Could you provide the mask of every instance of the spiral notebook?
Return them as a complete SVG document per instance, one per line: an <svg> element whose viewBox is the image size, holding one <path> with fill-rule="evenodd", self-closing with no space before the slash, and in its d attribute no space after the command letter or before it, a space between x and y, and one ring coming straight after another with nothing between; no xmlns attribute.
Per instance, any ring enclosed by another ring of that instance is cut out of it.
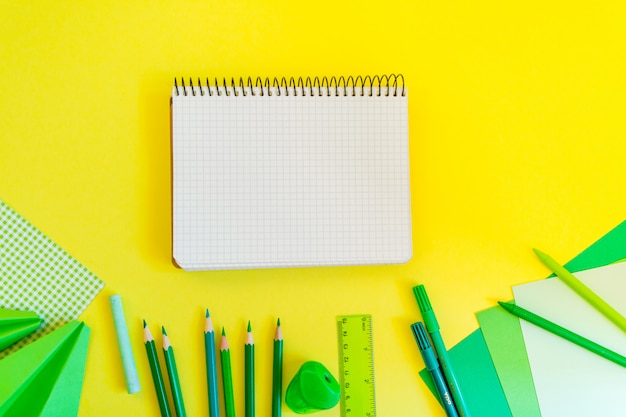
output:
<svg viewBox="0 0 626 417"><path fill-rule="evenodd" d="M173 258L175 265L187 270L233 269L405 263L412 255L408 138L408 93L402 75L383 76L281 79L213 80L175 80L171 100L172 140L172 200Z"/></svg>

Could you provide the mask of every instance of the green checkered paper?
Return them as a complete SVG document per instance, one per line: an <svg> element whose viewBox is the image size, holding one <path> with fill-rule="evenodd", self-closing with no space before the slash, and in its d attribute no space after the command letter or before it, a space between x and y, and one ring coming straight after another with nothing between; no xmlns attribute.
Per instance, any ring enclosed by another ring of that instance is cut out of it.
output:
<svg viewBox="0 0 626 417"><path fill-rule="evenodd" d="M0 358L4 357L36 339L77 318L92 301L103 287L105 283L52 240L0 199L0 307L35 312L43 319L42 328L1 352Z"/></svg>

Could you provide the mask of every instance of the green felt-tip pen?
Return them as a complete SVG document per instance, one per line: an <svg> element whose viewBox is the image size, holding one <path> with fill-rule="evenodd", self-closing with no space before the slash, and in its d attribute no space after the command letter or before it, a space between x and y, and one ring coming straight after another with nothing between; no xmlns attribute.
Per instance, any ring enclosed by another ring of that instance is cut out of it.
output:
<svg viewBox="0 0 626 417"><path fill-rule="evenodd" d="M523 308L514 304L503 302L498 302L503 308L512 314L542 328L575 344L626 368L626 357L623 356L577 334L565 328Z"/></svg>
<svg viewBox="0 0 626 417"><path fill-rule="evenodd" d="M412 288L419 307L426 329L430 336L437 355L455 405L458 413L462 417L471 417L468 407L464 399L461 391L450 359L441 335L439 329L439 325L425 289L424 285L419 285Z"/></svg>

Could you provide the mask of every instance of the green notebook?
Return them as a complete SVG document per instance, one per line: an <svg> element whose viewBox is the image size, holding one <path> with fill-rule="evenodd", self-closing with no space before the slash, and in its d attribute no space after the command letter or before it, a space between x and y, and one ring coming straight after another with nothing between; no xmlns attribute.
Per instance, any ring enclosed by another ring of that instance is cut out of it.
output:
<svg viewBox="0 0 626 417"><path fill-rule="evenodd" d="M52 240L4 202L0 200L0 308L26 311L35 313L44 320L42 328L4 350L0 352L0 359L68 322L76 319L104 286L104 282Z"/></svg>

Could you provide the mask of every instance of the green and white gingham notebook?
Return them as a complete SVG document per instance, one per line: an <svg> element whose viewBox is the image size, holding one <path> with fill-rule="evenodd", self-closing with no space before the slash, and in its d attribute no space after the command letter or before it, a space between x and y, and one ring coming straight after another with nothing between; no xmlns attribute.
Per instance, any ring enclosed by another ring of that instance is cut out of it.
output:
<svg viewBox="0 0 626 417"><path fill-rule="evenodd" d="M0 359L15 351L36 339L77 318L103 287L105 283L28 221L0 199L0 307L35 312L43 319L42 328L0 353Z"/></svg>

